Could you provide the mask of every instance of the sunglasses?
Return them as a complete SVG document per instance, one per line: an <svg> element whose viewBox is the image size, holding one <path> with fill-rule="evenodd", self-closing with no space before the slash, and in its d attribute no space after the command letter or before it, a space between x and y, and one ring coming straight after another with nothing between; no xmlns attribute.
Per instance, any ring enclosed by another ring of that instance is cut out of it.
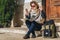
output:
<svg viewBox="0 0 60 40"><path fill-rule="evenodd" d="M30 7L36 7L34 6L36 5L32 6Z"/></svg>

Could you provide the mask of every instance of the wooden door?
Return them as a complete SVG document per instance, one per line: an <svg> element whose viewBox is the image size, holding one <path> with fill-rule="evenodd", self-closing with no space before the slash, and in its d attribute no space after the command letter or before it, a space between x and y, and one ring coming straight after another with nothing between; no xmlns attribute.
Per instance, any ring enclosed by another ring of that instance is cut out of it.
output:
<svg viewBox="0 0 60 40"><path fill-rule="evenodd" d="M60 19L60 0L46 0L46 11L47 19L52 19L56 20Z"/></svg>

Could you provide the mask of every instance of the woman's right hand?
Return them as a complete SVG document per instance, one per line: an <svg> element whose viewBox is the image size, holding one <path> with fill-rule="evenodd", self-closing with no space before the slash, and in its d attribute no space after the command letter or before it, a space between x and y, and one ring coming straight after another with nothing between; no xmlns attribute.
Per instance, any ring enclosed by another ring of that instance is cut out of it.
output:
<svg viewBox="0 0 60 40"><path fill-rule="evenodd" d="M27 17L29 14L28 9L25 9L26 13L25 14Z"/></svg>

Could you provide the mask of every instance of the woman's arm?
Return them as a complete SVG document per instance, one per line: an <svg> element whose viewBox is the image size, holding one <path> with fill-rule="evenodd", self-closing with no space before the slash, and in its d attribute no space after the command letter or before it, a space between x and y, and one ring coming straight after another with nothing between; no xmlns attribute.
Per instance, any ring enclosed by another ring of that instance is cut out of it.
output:
<svg viewBox="0 0 60 40"><path fill-rule="evenodd" d="M26 18L30 19L30 11L27 10L29 9L25 9L26 13L25 14Z"/></svg>
<svg viewBox="0 0 60 40"><path fill-rule="evenodd" d="M42 18L42 22L45 23L46 19L46 14L43 10L41 11L42 15L41 13Z"/></svg>
<svg viewBox="0 0 60 40"><path fill-rule="evenodd" d="M25 13L26 11L25 15L28 16L29 14L28 9L25 9Z"/></svg>

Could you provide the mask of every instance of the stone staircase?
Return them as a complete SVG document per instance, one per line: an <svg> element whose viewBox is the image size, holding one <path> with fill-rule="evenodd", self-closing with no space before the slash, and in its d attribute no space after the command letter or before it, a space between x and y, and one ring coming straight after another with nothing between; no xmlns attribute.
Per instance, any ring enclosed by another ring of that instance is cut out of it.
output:
<svg viewBox="0 0 60 40"><path fill-rule="evenodd" d="M26 33L28 29L25 24L20 27L16 27L6 28L0 28L0 33L17 33L22 34L26 34ZM56 25L58 30L57 31L59 32L57 32L59 35L60 37L60 23L55 23L55 25ZM38 33L40 32L35 32Z"/></svg>

